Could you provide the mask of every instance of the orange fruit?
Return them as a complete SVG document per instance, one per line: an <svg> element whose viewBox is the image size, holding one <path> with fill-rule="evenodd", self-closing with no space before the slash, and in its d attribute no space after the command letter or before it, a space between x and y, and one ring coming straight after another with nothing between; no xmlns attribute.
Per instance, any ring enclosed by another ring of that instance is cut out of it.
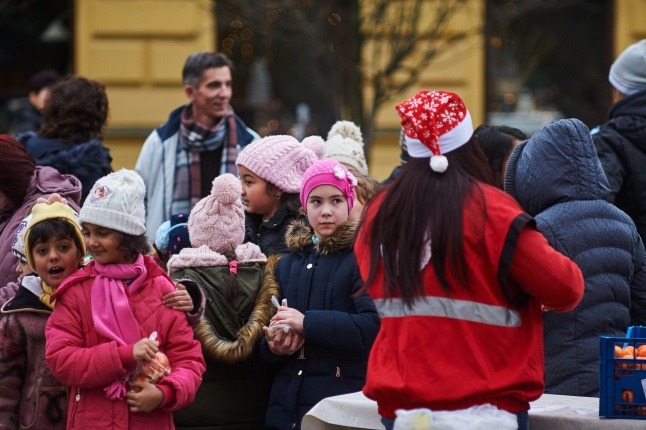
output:
<svg viewBox="0 0 646 430"><path fill-rule="evenodd" d="M646 345L642 345L638 347L636 351L636 355L637 357L646 358Z"/></svg>
<svg viewBox="0 0 646 430"><path fill-rule="evenodd" d="M624 356L629 355L634 356L635 354L635 350L634 346L628 346L624 348L623 349Z"/></svg>
<svg viewBox="0 0 646 430"><path fill-rule="evenodd" d="M614 354L616 358L620 358L623 357L623 349L620 347L616 345L615 344L614 350L615 350Z"/></svg>

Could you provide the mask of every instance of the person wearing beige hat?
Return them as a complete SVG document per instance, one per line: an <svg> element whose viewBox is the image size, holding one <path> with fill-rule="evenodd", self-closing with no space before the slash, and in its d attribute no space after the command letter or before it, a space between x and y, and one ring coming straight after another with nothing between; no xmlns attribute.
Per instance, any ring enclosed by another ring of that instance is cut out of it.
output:
<svg viewBox="0 0 646 430"><path fill-rule="evenodd" d="M239 179L229 173L214 179L210 195L199 201L188 216L188 231L192 247L183 249L168 261L169 274L174 279L188 279L197 282L208 299L205 313L194 335L202 344L207 368L200 391L191 405L175 413L174 420L177 429L200 428L204 429L227 428L264 428L264 416L268 405L271 376L270 367L258 356L258 345L263 335L263 327L277 311L270 298L281 295L279 289L262 285L266 258L255 243L243 243L245 235L245 216L241 199L242 188ZM215 401L218 407L212 407Z"/></svg>
<svg viewBox="0 0 646 430"><path fill-rule="evenodd" d="M325 145L325 157L336 160L342 163L353 173L368 176L368 166L364 151L364 144L362 134L360 128L354 123L350 121L338 121L330 128Z"/></svg>

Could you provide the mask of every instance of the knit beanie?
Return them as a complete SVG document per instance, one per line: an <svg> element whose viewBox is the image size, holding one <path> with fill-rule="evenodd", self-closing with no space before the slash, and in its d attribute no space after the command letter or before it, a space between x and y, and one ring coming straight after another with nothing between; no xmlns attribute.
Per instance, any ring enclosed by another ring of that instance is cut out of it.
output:
<svg viewBox="0 0 646 430"><path fill-rule="evenodd" d="M300 184L303 174L312 163L323 156L324 142L320 136L311 136L304 139L301 143L292 136L284 135L264 137L248 145L240 152L236 161L236 166L243 166L251 171L256 175L278 187L282 191L288 193L298 193L300 189Z"/></svg>
<svg viewBox="0 0 646 430"><path fill-rule="evenodd" d="M33 217L31 213L27 217L22 220L17 229L12 242L12 254L18 258L22 261L27 261L25 250L25 240L26 228L31 221Z"/></svg>
<svg viewBox="0 0 646 430"><path fill-rule="evenodd" d="M68 222L73 226L76 237L81 247L81 256L86 254L85 244L76 212L69 206L65 200L60 198L57 194L53 194L47 202L45 199L39 199L37 204L32 209L31 220L27 225L24 239L25 255L31 269L35 271L35 266L31 250L29 246L29 236L34 226L48 219L61 219Z"/></svg>
<svg viewBox="0 0 646 430"><path fill-rule="evenodd" d="M627 47L618 57L612 65L609 74L609 81L618 91L627 96L646 90L646 38L640 41Z"/></svg>
<svg viewBox="0 0 646 430"><path fill-rule="evenodd" d="M188 230L188 225L189 213L180 213L172 215L170 220L168 220L161 224L156 233L155 242L155 247L162 253L178 254L183 249L191 246Z"/></svg>
<svg viewBox="0 0 646 430"><path fill-rule="evenodd" d="M325 145L325 157L337 160L347 166L352 166L360 175L368 176L368 167L364 151L364 144L360 128L352 122L348 121L337 121L330 130Z"/></svg>
<svg viewBox="0 0 646 430"><path fill-rule="evenodd" d="M448 167L448 159L443 155L464 145L470 140L473 132L473 127L470 114L463 102L457 94L445 91L420 91L412 98L400 104L396 108L401 120L401 124L404 129L406 144L409 156L415 158L423 158L430 157L430 166L433 171L443 173Z"/></svg>
<svg viewBox="0 0 646 430"><path fill-rule="evenodd" d="M353 206L355 198L355 193L354 188L357 184L357 179L345 166L336 160L328 159L324 159L316 162L311 166L307 170L303 176L301 188L300 198L303 209L307 212L306 207L307 199L312 190L318 186L323 185L330 185L334 186L340 190L346 198L348 205L348 214Z"/></svg>
<svg viewBox="0 0 646 430"><path fill-rule="evenodd" d="M223 174L214 179L210 195L199 201L190 213L188 224L190 243L196 248L206 245L213 251L223 254L228 251L233 251L243 242L245 233L245 218L241 198L242 188L239 180L231 174Z"/></svg>
<svg viewBox="0 0 646 430"><path fill-rule="evenodd" d="M80 212L80 219L81 225L86 222L127 234L137 236L144 234L146 230L145 223L145 207L144 203L145 193L145 186L142 178L134 170L121 169L97 180L87 197Z"/></svg>

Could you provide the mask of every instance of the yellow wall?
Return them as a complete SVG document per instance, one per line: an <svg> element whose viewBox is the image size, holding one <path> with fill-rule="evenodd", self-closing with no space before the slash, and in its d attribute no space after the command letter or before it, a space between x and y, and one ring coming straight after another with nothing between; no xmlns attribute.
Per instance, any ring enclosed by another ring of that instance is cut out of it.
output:
<svg viewBox="0 0 646 430"><path fill-rule="evenodd" d="M484 122L486 115L484 110L485 88L484 46L481 32L475 31L473 35L440 51L440 53L420 75L417 83L381 106L376 115L376 132L370 159L370 175L379 180L385 179L399 162L399 137L400 119L395 110L396 104L409 98L421 90L438 89L455 92L461 96L470 111L474 125ZM465 30L482 28L484 13L484 0L471 0L452 19L450 27ZM431 11L426 10L423 15L429 20L435 16ZM434 1L427 1L423 8L427 9L434 7ZM423 23L419 26L424 29L427 25Z"/></svg>
<svg viewBox="0 0 646 430"><path fill-rule="evenodd" d="M627 46L640 40L646 38L646 0L615 0L614 29L614 57L618 56Z"/></svg>
<svg viewBox="0 0 646 430"><path fill-rule="evenodd" d="M154 127L163 123L172 109L186 102L181 79L181 73L184 61L190 53L198 51L213 51L215 46L215 26L211 0L75 0L75 74L98 80L105 84L110 106L110 114L105 142L113 156L113 168L133 168L141 146L147 135Z"/></svg>

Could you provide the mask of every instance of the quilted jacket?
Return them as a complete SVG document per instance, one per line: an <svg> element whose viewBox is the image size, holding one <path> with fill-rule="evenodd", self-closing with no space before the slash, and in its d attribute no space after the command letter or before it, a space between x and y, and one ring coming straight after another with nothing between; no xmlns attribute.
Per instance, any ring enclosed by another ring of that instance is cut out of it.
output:
<svg viewBox="0 0 646 430"><path fill-rule="evenodd" d="M599 336L624 336L628 326L646 324L646 255L642 241L632 220L625 213L606 201L609 191L608 183L587 127L575 118L552 123L540 130L529 140L520 144L511 155L505 178L505 188L535 220L537 227L556 250L569 257L579 266L584 276L585 288L583 299L573 311L562 313L548 311L544 315L545 376L546 393L581 396L599 396Z"/></svg>
<svg viewBox="0 0 646 430"><path fill-rule="evenodd" d="M53 376L44 359L45 353L45 325L52 311L39 301L38 293L43 294L38 276L27 276L16 292L16 283L3 288L7 292L12 291L16 294L4 303L0 311L0 349L2 353L0 361L0 430L33 429L63 430L66 426L68 392L66 387ZM29 289L25 287L30 284Z"/></svg>
<svg viewBox="0 0 646 430"><path fill-rule="evenodd" d="M295 221L287 231L286 238L290 253L283 255L276 265L270 261L267 265L264 286L278 285L289 306L298 309L304 316L302 336L305 342L301 351L289 356L277 356L270 351L265 338L261 341L260 354L269 362L280 366L273 384L266 419L266 429L299 429L304 415L323 398L360 391L365 382L368 355L379 330L380 323L376 308L371 298L366 293L353 299L352 295L362 284L353 250L353 246L356 223L351 222L339 227L332 236L323 238L316 245L312 245L313 230L301 221Z"/></svg>
<svg viewBox="0 0 646 430"><path fill-rule="evenodd" d="M135 368L131 347L118 347L116 341L109 341L98 334L94 328L91 306L91 292L96 272L93 262L67 279L57 290L54 296L57 300L55 308L47 323L46 332L46 360L55 377L71 388L68 416L68 429L151 429L158 430L174 428L172 412L188 405L194 400L205 366L199 342L193 339L193 333L183 313L171 309L161 304L163 296L174 290L172 282L152 258L145 256L147 279L135 292L129 295L130 306L139 325L141 338L148 337L154 331L158 332L159 349L168 356L172 372L155 385L164 392L164 400L158 408L149 413L131 413L125 400L109 400L104 393L104 388L119 378L127 378Z"/></svg>

